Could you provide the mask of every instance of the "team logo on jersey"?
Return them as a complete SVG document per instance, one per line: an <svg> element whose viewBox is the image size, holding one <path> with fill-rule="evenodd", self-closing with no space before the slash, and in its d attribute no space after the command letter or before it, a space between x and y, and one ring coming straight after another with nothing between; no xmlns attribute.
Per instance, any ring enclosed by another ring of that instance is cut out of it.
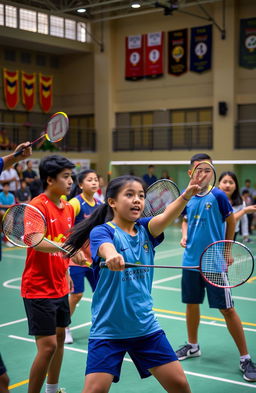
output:
<svg viewBox="0 0 256 393"><path fill-rule="evenodd" d="M149 247L147 242L142 246L145 251L145 252L149 252Z"/></svg>
<svg viewBox="0 0 256 393"><path fill-rule="evenodd" d="M206 210L208 210L212 207L212 203L210 202L206 202L205 206Z"/></svg>

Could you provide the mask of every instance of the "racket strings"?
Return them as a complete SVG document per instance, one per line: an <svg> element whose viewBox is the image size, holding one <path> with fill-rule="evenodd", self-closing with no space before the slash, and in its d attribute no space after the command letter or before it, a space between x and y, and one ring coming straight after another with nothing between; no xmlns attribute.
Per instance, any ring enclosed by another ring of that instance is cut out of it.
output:
<svg viewBox="0 0 256 393"><path fill-rule="evenodd" d="M207 281L221 287L233 287L239 285L247 280L250 276L252 272L252 257L246 248L236 243L229 243L222 242L218 243L215 243L206 250L201 261L201 271Z"/></svg>
<svg viewBox="0 0 256 393"><path fill-rule="evenodd" d="M170 181L163 180L159 180L151 186L149 188L147 191L144 210L143 213L144 216L154 216L162 213L168 205L176 199L177 199L180 194L178 189L176 185Z"/></svg>
<svg viewBox="0 0 256 393"><path fill-rule="evenodd" d="M7 211L3 221L3 231L8 240L10 240L12 243L21 247L31 247L37 245L41 241L45 234L46 230L46 224L44 219L42 215L32 207L27 205L15 205Z"/></svg>
<svg viewBox="0 0 256 393"><path fill-rule="evenodd" d="M69 124L67 115L63 112L59 112L54 115L53 116L48 123L47 127L47 131L46 138L52 142L57 142L63 139L66 134L68 130Z"/></svg>

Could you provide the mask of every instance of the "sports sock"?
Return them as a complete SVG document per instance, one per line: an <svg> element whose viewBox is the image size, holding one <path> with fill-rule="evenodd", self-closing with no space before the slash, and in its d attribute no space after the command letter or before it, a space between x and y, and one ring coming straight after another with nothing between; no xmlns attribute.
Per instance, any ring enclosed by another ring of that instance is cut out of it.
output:
<svg viewBox="0 0 256 393"><path fill-rule="evenodd" d="M248 359L251 359L251 357L248 353L247 355L240 356L240 362L242 362Z"/></svg>
<svg viewBox="0 0 256 393"><path fill-rule="evenodd" d="M58 389L58 383L56 384L50 384L46 383L46 389L45 393L56 393Z"/></svg>
<svg viewBox="0 0 256 393"><path fill-rule="evenodd" d="M194 344L193 344L189 342L187 343L192 346L192 349L198 349L199 345L198 343Z"/></svg>

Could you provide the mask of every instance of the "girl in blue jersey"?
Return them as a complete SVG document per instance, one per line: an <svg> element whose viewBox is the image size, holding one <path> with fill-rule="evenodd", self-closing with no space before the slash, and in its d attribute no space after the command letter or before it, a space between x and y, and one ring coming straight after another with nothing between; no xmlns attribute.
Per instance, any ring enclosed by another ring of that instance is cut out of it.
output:
<svg viewBox="0 0 256 393"><path fill-rule="evenodd" d="M99 182L97 174L93 169L87 169L78 174L78 184L82 192L68 201L73 207L75 214L75 225L91 215L97 206L101 204L101 202L93 197L99 186ZM93 292L96 286L96 282L93 270L88 267L92 262L89 246L83 250L86 257L87 266L80 266L76 265L71 261L70 263L69 272L73 282L73 289L69 296L70 315L72 316L76 308L76 306L82 298L84 290L84 279L86 278L88 281ZM72 344L74 341L69 328L66 328L65 339L65 344Z"/></svg>
<svg viewBox="0 0 256 393"><path fill-rule="evenodd" d="M145 186L141 178L130 176L122 176L110 181L106 191L106 203L96 209L89 218L74 227L66 243L71 255L77 251L89 238L94 267L99 276L92 303L92 324L89 340L85 383L83 393L108 393L112 382L118 382L124 355L128 352L142 379L153 374L167 392L178 393L189 393L190 389L184 373L176 356L157 320L152 309L152 301L151 292L153 277L153 269L145 268L130 268L125 270L125 262L136 262L153 265L154 261L155 247L163 241L163 230L176 218L180 215L190 197L198 192L200 186L190 184L181 196L166 208L163 213L155 217L140 218L144 208ZM100 260L105 260L109 269L99 270L99 264Z"/></svg>

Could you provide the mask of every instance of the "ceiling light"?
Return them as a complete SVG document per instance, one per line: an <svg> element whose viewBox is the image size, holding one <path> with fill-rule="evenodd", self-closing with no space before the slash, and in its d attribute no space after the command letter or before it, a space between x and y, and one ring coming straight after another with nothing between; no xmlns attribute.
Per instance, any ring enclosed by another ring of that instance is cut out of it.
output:
<svg viewBox="0 0 256 393"><path fill-rule="evenodd" d="M141 6L141 1L139 0L136 0L132 1L130 5L131 7L137 9L135 8L140 8Z"/></svg>
<svg viewBox="0 0 256 393"><path fill-rule="evenodd" d="M79 13L85 13L86 11L86 9L84 8L78 8L77 11Z"/></svg>

